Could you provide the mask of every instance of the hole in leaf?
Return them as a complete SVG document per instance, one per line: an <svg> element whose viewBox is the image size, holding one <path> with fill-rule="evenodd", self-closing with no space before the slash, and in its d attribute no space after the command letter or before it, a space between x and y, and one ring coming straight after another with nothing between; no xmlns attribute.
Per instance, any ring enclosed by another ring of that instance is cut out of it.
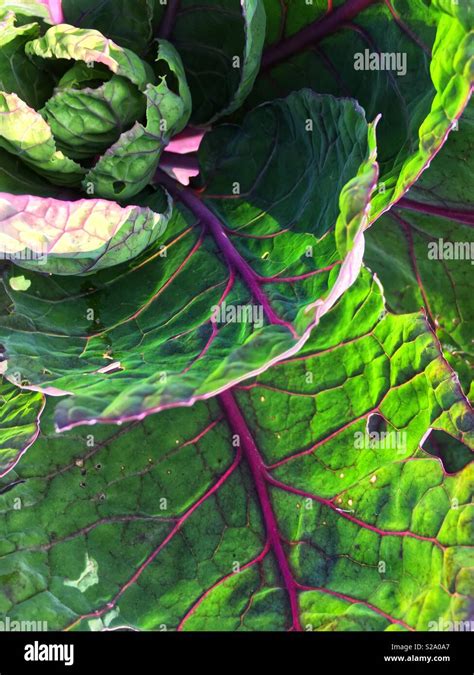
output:
<svg viewBox="0 0 474 675"><path fill-rule="evenodd" d="M429 454L440 459L446 472L453 473L460 471L462 469L474 459L474 455L470 449L460 441L443 431L434 429L429 435L422 446L424 451Z"/></svg>
<svg viewBox="0 0 474 675"><path fill-rule="evenodd" d="M369 415L367 420L366 431L369 436L372 433L381 433L387 430L387 425L385 420L379 413L376 413Z"/></svg>
<svg viewBox="0 0 474 675"><path fill-rule="evenodd" d="M114 181L113 183L113 187L114 191L116 194L120 194L125 188L126 187L126 183L123 181Z"/></svg>
<svg viewBox="0 0 474 675"><path fill-rule="evenodd" d="M154 63L154 67L155 73L159 79L163 77L166 79L166 85L170 91L179 96L180 83L179 79L176 75L170 68L164 59L160 59Z"/></svg>

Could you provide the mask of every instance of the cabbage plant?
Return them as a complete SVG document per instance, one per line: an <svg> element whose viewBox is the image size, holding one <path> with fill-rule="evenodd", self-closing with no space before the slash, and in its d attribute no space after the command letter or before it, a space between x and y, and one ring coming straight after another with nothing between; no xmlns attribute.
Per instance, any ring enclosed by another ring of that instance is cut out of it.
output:
<svg viewBox="0 0 474 675"><path fill-rule="evenodd" d="M15 620L46 621L50 630L160 630L341 631L444 630L468 619L471 599L473 450L471 262L474 258L472 186L474 133L472 109L474 14L470 3L441 0L361 0L297 2L274 0L102 0L0 0L0 353L1 357L0 502L5 517L0 568L0 610Z"/></svg>

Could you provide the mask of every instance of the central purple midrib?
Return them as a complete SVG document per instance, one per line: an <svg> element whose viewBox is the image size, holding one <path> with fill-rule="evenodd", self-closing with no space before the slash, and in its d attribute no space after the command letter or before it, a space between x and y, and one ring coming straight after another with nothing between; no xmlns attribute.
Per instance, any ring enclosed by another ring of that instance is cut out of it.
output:
<svg viewBox="0 0 474 675"><path fill-rule="evenodd" d="M48 8L51 19L54 24L59 24L64 22L64 15L61 0L40 0L40 3L44 5Z"/></svg>
<svg viewBox="0 0 474 675"><path fill-rule="evenodd" d="M164 39L168 39L173 29L176 18L179 8L180 0L168 0L165 8L163 17L161 23L157 32L157 37Z"/></svg>
<svg viewBox="0 0 474 675"><path fill-rule="evenodd" d="M231 429L239 437L240 445L251 472L260 504L268 538L270 544L279 568L289 598L292 617L292 628L296 631L302 630L299 618L299 611L297 593L298 587L292 573L283 547L271 501L265 476L265 467L259 451L248 427L231 391L227 390L218 397Z"/></svg>
<svg viewBox="0 0 474 675"><path fill-rule="evenodd" d="M388 214L401 228L407 241L410 260L412 269L416 279L426 311L430 323L434 332L438 328L439 324L433 312L424 286L419 267L414 245L412 229L410 223L403 218L401 218L394 210Z"/></svg>
<svg viewBox="0 0 474 675"><path fill-rule="evenodd" d="M396 203L395 207L430 215L434 215L445 218L455 220L464 224L474 226L474 211L459 209L454 209L450 207L445 207L417 201L403 197Z"/></svg>
<svg viewBox="0 0 474 675"><path fill-rule="evenodd" d="M199 164L195 154L182 154L174 152L164 151L161 156L160 163L160 167L173 169L178 168L199 171Z"/></svg>
<svg viewBox="0 0 474 675"><path fill-rule="evenodd" d="M255 300L261 305L268 320L271 324L284 326L295 336L294 328L289 323L278 317L271 306L268 298L262 289L257 275L232 244L219 219L201 200L193 191L182 186L171 178L159 168L155 177L160 184L164 186L171 196L189 208L213 237L217 245L225 257L230 267L235 270L246 284Z"/></svg>
<svg viewBox="0 0 474 675"><path fill-rule="evenodd" d="M270 47L264 53L261 64L261 69L266 70L292 55L300 52L321 40L325 37L333 33L345 23L353 19L362 11L379 0L348 0L345 4L338 7L331 12L327 14L320 20L312 23L293 35Z"/></svg>

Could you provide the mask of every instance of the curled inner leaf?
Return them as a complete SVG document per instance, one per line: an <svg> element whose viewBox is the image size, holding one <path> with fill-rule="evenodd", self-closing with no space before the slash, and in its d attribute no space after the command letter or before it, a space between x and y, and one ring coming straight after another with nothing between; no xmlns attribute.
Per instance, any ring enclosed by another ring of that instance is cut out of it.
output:
<svg viewBox="0 0 474 675"><path fill-rule="evenodd" d="M122 48L96 30L79 29L67 24L60 24L50 28L43 37L33 40L26 45L25 50L28 55L52 59L65 59L79 61L83 61L88 64L101 63L108 67L113 73L126 77L143 90L149 82L153 81L153 72L150 66L130 50Z"/></svg>

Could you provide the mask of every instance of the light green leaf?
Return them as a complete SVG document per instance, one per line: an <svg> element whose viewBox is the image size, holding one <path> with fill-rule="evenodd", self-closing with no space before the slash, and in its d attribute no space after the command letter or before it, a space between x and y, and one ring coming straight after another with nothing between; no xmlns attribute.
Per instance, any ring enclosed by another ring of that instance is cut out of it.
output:
<svg viewBox="0 0 474 675"><path fill-rule="evenodd" d="M56 145L49 126L39 114L16 95L0 92L0 146L12 154L20 156L22 161L41 175L59 185L70 186L78 184L85 172L81 166L56 149Z"/></svg>
<svg viewBox="0 0 474 675"><path fill-rule="evenodd" d="M186 78L185 72L181 58L178 52L172 44L166 40L160 39L156 41L158 46L158 53L156 59L157 66L158 71L163 72L161 86L166 85L167 92L165 88L161 89L163 98L162 106L163 110L162 117L166 122L167 130L170 136L176 135L185 127L189 120L192 110L192 102L191 95ZM176 80L177 87L173 81L173 75Z"/></svg>
<svg viewBox="0 0 474 675"><path fill-rule="evenodd" d="M24 47L27 42L39 34L39 24L32 23L16 26L16 18L12 11L2 16L0 7L0 90L10 93L15 93L30 106L38 109L52 93L53 83L48 73L40 70L24 53Z"/></svg>
<svg viewBox="0 0 474 675"><path fill-rule="evenodd" d="M473 336L474 332L474 305L472 301L472 279L474 255L474 197L472 186L474 171L474 105L471 101L459 124L459 130L453 131L441 153L433 161L431 167L390 213L379 220L368 232L366 262L378 275L384 287L388 305L392 311L400 312L415 311L423 306L436 332L447 359L460 376L466 392L469 392L474 364Z"/></svg>
<svg viewBox="0 0 474 675"><path fill-rule="evenodd" d="M226 631L449 630L450 622L468 620L472 585L472 514L473 464L447 476L441 462L418 448L430 427L437 427L472 446L473 417L422 315L385 316L380 290L366 273L322 321L321 328L299 356L264 373L254 383L192 407L168 411L123 427L103 426L55 434L50 407L42 425L42 435L12 476L22 482L0 498L3 513L0 572L0 606L11 619L47 620L49 630L99 630L121 626L142 630ZM388 439L366 435L383 415ZM21 499L22 510L12 510L13 499Z"/></svg>
<svg viewBox="0 0 474 675"><path fill-rule="evenodd" d="M79 61L83 61L87 64L99 63L104 65L116 74L127 78L141 90L144 90L147 84L154 81L154 76L151 67L130 50L122 48L96 30L80 29L67 24L59 24L48 29L44 36L26 44L25 50L28 55L44 58L65 59Z"/></svg>
<svg viewBox="0 0 474 675"><path fill-rule="evenodd" d="M55 94L46 104L41 113L50 126L59 148L70 157L76 159L91 157L100 154L115 142L123 132L144 115L145 109L145 98L130 81L123 77L114 75L110 80L97 88L89 88L73 89L60 84ZM97 76L93 70L84 66L84 70L89 72L92 78Z"/></svg>
<svg viewBox="0 0 474 675"><path fill-rule="evenodd" d="M39 419L45 403L44 396L38 393L27 391L22 391L19 387L8 382L0 376L0 478L4 478L16 465L24 454L37 438L39 431ZM4 484L0 489L0 494L4 492L5 486L8 482L4 480Z"/></svg>
<svg viewBox="0 0 474 675"><path fill-rule="evenodd" d="M0 192L0 250L3 257L8 257L21 267L55 274L72 275L90 274L104 268L119 264L135 257L163 235L170 215L170 208L166 213L160 214L138 206L121 207L114 202L94 199L71 201L44 198L28 195L11 195Z"/></svg>
<svg viewBox="0 0 474 675"><path fill-rule="evenodd" d="M50 22L51 17L46 3L41 0L2 0L0 7L0 14L11 12L22 17L36 17Z"/></svg>

